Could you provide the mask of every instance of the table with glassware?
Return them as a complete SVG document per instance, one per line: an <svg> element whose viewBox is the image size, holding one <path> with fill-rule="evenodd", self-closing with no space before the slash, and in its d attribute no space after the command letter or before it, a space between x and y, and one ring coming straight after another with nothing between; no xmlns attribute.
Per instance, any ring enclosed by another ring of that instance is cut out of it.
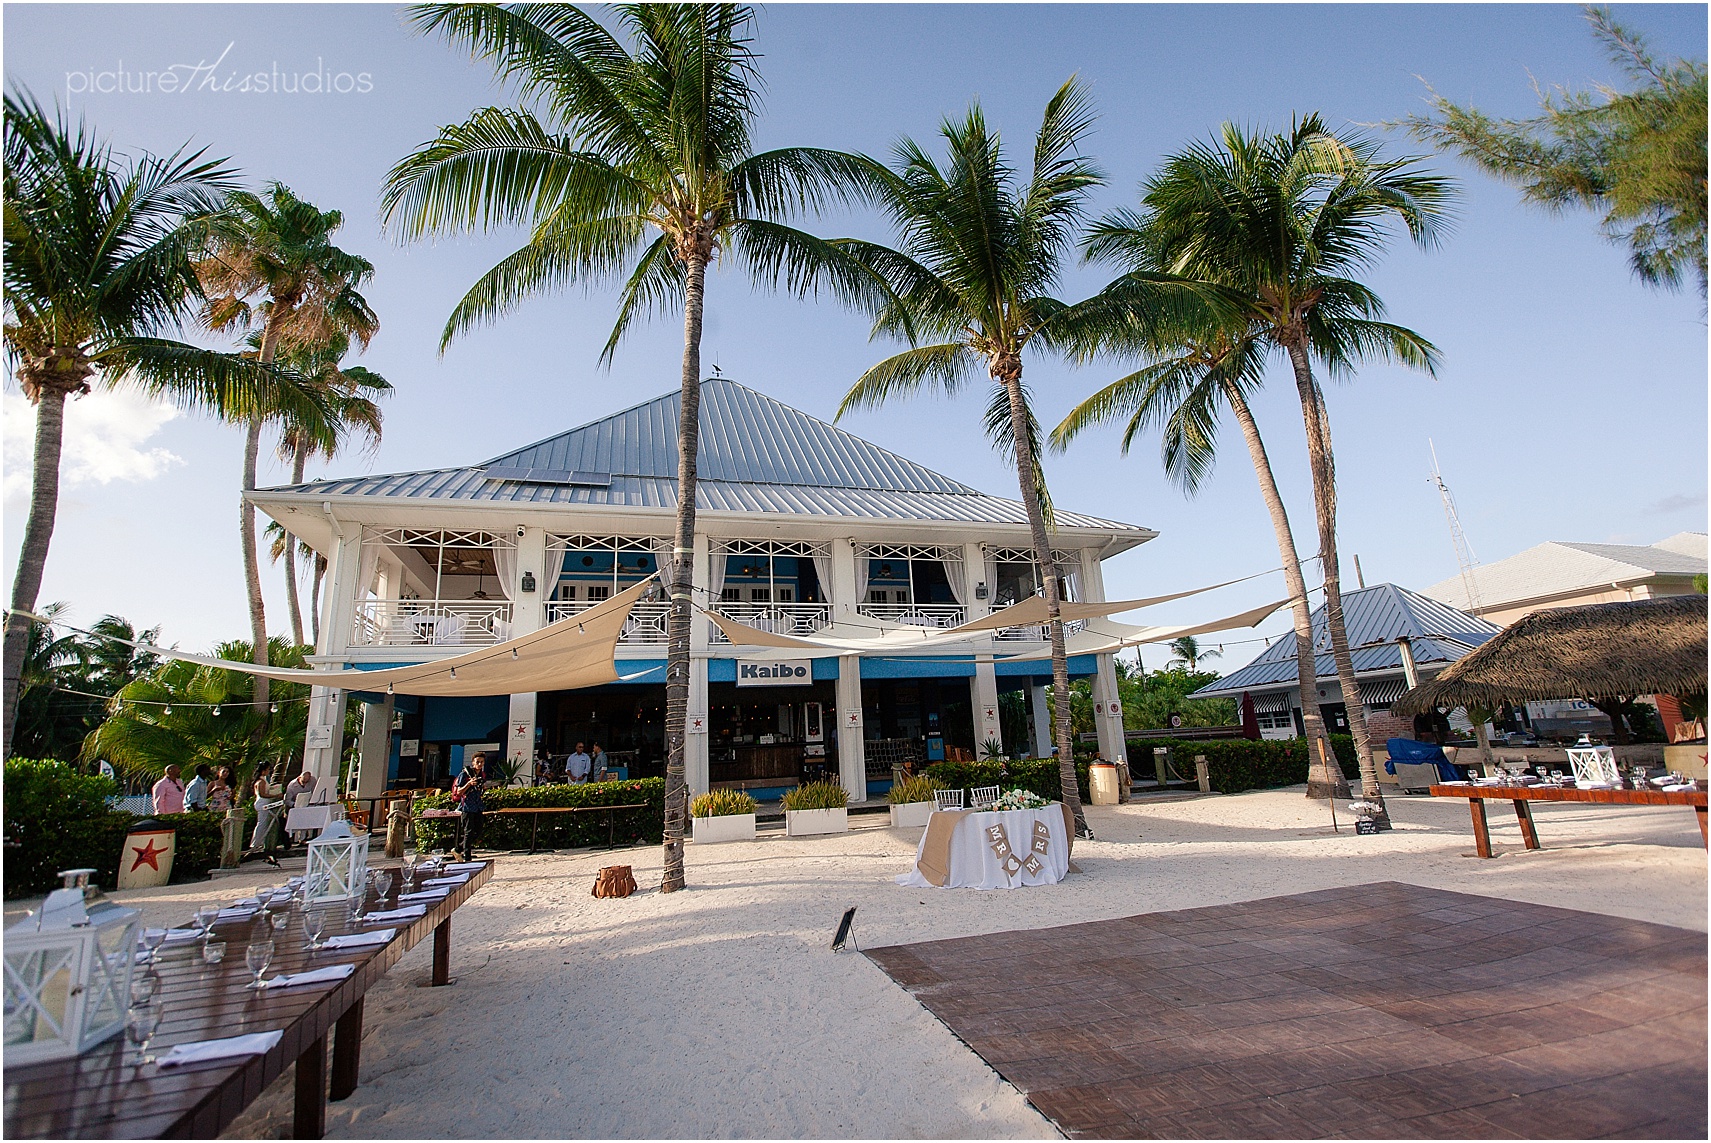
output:
<svg viewBox="0 0 1711 1143"><path fill-rule="evenodd" d="M1606 805L1680 805L1694 808L1703 843L1711 845L1707 823L1707 792L1702 786L1682 780L1646 783L1647 789L1631 783L1627 789L1616 783L1576 784L1571 781L1547 779L1527 781L1511 774L1501 778L1433 784L1428 792L1434 797L1468 798L1477 853L1480 858L1493 858L1485 802L1493 800L1511 801L1518 820L1525 849L1541 848L1530 803L1537 801L1592 803Z"/></svg>
<svg viewBox="0 0 1711 1143"><path fill-rule="evenodd" d="M914 869L893 879L902 886L919 887L1005 889L1058 883L1071 870L1070 853L1074 834L1073 819L1061 801L1026 808L940 809L930 815L919 846Z"/></svg>
<svg viewBox="0 0 1711 1143"><path fill-rule="evenodd" d="M364 995L402 956L430 933L435 936L432 983L449 984L450 915L491 878L491 863L405 862L368 869L364 894L320 902L309 901L300 877L225 907L206 906L181 928L142 930L125 1032L73 1058L5 1069L4 1129L7 1137L103 1138L216 1137L293 1062L296 1068L293 1138L320 1138L324 1134L326 1101L346 1099L357 1087Z"/></svg>

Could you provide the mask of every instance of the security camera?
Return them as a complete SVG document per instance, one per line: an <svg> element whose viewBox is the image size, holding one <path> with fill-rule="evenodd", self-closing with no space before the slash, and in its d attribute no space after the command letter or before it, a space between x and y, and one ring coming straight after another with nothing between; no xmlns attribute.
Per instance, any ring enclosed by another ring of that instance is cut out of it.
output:
<svg viewBox="0 0 1711 1143"><path fill-rule="evenodd" d="M518 525L516 529L516 534L518 539L524 538L526 531L526 527L523 525Z"/></svg>

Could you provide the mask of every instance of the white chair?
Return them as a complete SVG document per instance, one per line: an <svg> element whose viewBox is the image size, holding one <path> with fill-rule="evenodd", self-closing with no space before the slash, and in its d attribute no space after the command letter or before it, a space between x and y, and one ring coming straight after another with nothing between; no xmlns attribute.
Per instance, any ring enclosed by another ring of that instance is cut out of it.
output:
<svg viewBox="0 0 1711 1143"><path fill-rule="evenodd" d="M1578 788L1587 788L1595 784L1609 784L1620 785L1620 776L1612 749L1606 745L1597 747L1567 748L1566 753L1573 772L1575 783Z"/></svg>
<svg viewBox="0 0 1711 1143"><path fill-rule="evenodd" d="M985 809L993 805L999 797L1000 791L1000 786L991 786L970 789L970 807L977 810Z"/></svg>
<svg viewBox="0 0 1711 1143"><path fill-rule="evenodd" d="M437 645L456 645L462 643L465 626L465 620L462 614L453 613L439 617L434 621L432 631L432 642Z"/></svg>
<svg viewBox="0 0 1711 1143"><path fill-rule="evenodd" d="M962 809L964 805L964 790L958 789L956 790L938 790L934 792L934 796L937 810L943 810Z"/></svg>

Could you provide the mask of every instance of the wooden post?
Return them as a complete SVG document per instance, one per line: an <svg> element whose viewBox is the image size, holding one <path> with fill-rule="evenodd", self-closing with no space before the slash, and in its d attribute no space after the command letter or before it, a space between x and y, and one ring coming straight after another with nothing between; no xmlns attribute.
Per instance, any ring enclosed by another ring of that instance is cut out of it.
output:
<svg viewBox="0 0 1711 1143"><path fill-rule="evenodd" d="M363 1016L363 1001L360 997L336 1022L334 1034L329 1098L336 1101L345 1099L354 1091L358 1083Z"/></svg>
<svg viewBox="0 0 1711 1143"><path fill-rule="evenodd" d="M1209 770L1209 763L1204 755L1197 755L1195 758L1196 776L1199 789L1202 793L1211 793Z"/></svg>
<svg viewBox="0 0 1711 1143"><path fill-rule="evenodd" d="M451 918L449 914L435 929L434 934L432 986L444 986L450 984L449 969Z"/></svg>
<svg viewBox="0 0 1711 1143"><path fill-rule="evenodd" d="M322 1139L325 1133L326 1089L326 1043L323 1035L315 1039L299 1056L296 1063L293 1137L299 1139Z"/></svg>
<svg viewBox="0 0 1711 1143"><path fill-rule="evenodd" d="M1155 767L1155 772L1158 785L1161 789L1167 785L1167 747L1153 747Z"/></svg>

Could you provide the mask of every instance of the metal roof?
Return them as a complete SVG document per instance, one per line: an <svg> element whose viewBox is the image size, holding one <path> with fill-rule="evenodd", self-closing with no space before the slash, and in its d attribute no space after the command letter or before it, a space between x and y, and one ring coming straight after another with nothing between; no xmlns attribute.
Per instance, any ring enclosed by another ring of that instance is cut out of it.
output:
<svg viewBox="0 0 1711 1143"><path fill-rule="evenodd" d="M733 381L715 378L703 382L701 393L697 509L708 512L767 513L966 523L1027 524L1022 502L988 495ZM274 488L268 492L422 500L675 509L679 395L677 391L501 455L477 466L323 480ZM1059 526L1151 534L1146 528L1061 510L1056 513ZM544 474L540 480L525 479L530 470Z"/></svg>
<svg viewBox="0 0 1711 1143"><path fill-rule="evenodd" d="M1351 649L1351 659L1357 676L1369 673L1395 673L1402 669L1401 651L1394 640L1408 636L1416 665L1452 663L1502 630L1498 626L1396 585L1385 583L1346 593L1343 597L1345 625ZM1258 687L1288 686L1297 683L1296 642L1293 630L1276 641L1249 664L1194 693L1194 697L1222 697ZM1322 678L1335 677L1335 666L1322 605L1311 614L1315 649L1315 673Z"/></svg>
<svg viewBox="0 0 1711 1143"><path fill-rule="evenodd" d="M1607 589L1614 583L1629 583L1659 575L1688 576L1707 572L1707 559L1678 549L1693 547L1689 541L1703 537L1684 533L1661 542L1671 547L1653 546L1546 542L1494 563L1471 568L1482 610L1523 601L1561 595L1587 589ZM1427 588L1426 594L1454 606L1466 607L1468 600L1462 578L1458 575Z"/></svg>

